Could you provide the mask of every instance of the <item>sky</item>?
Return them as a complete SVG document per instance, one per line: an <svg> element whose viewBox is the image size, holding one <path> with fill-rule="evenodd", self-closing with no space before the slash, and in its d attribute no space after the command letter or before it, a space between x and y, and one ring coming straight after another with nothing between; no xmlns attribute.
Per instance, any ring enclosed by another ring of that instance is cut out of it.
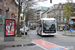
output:
<svg viewBox="0 0 75 50"><path fill-rule="evenodd" d="M68 2L66 1L68 0L52 0L52 3L50 3L50 0L49 0L42 2L38 2L39 5L37 7L41 6L50 7L54 5L52 4L64 3ZM75 3L75 0L72 1Z"/></svg>
<svg viewBox="0 0 75 50"><path fill-rule="evenodd" d="M50 3L50 0L46 0L48 1L38 2L38 5L34 5L36 6L31 8L34 8L32 9L37 8L41 6L46 7L50 7L54 5L55 4L63 3L61 4L68 2L67 0L52 0L52 3ZM33 0L36 2L38 0ZM75 0L72 1L75 3ZM71 1L73 0L68 0ZM41 1L42 1L43 0L41 0Z"/></svg>

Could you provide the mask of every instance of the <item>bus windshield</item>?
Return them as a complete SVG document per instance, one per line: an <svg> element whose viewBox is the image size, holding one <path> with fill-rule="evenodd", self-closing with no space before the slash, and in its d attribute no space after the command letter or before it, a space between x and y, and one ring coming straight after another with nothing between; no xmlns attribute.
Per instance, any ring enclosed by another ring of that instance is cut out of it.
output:
<svg viewBox="0 0 75 50"><path fill-rule="evenodd" d="M54 31L55 33L56 29L56 25L55 20L50 21L52 20L50 20L46 20L48 21L43 21L43 32L53 32Z"/></svg>

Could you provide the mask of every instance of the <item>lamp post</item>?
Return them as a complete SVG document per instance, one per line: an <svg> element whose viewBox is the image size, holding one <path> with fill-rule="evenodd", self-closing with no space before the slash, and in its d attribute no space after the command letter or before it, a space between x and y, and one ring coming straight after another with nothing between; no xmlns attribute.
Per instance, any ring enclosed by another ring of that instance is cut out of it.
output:
<svg viewBox="0 0 75 50"><path fill-rule="evenodd" d="M23 13L21 13L20 16L20 20L23 20ZM21 28L23 24L23 23L22 21L21 24Z"/></svg>
<svg viewBox="0 0 75 50"><path fill-rule="evenodd" d="M25 37L25 16L24 18L24 39ZM24 15L23 14L23 16L24 16Z"/></svg>

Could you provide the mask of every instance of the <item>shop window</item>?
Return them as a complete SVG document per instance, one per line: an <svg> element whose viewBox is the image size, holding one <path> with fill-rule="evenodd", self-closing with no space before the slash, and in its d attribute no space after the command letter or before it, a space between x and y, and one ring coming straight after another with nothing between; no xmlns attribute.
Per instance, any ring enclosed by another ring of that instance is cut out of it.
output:
<svg viewBox="0 0 75 50"><path fill-rule="evenodd" d="M61 21L61 15L59 18L59 21Z"/></svg>

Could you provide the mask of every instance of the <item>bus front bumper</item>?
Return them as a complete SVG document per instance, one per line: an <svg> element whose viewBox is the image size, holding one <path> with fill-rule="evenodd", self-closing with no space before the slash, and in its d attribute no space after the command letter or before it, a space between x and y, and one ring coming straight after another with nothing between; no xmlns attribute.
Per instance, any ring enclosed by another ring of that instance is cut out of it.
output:
<svg viewBox="0 0 75 50"><path fill-rule="evenodd" d="M58 33L42 33L42 35L56 35Z"/></svg>

